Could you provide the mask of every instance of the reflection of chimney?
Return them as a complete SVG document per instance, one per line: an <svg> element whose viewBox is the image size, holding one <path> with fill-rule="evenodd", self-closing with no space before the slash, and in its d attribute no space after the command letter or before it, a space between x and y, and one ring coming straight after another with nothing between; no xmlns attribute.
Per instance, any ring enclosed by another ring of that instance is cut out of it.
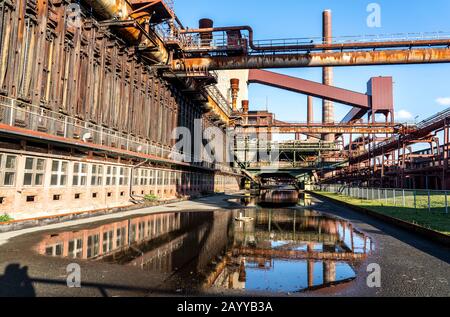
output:
<svg viewBox="0 0 450 317"><path fill-rule="evenodd" d="M237 112L237 102L239 90L239 79L238 79L235 78L230 80L231 86L232 104L232 106L233 112Z"/></svg>
<svg viewBox="0 0 450 317"><path fill-rule="evenodd" d="M249 101L247 100L242 100L242 111L244 114L248 114L249 110Z"/></svg>
<svg viewBox="0 0 450 317"><path fill-rule="evenodd" d="M336 282L336 263L331 261L325 261L323 264L323 278L324 284L327 284Z"/></svg>
<svg viewBox="0 0 450 317"><path fill-rule="evenodd" d="M314 285L314 268L315 262L311 260L308 260L307 263L308 282L308 288L312 288Z"/></svg>
<svg viewBox="0 0 450 317"><path fill-rule="evenodd" d="M238 281L242 283L246 282L246 278L245 263L246 262L242 261L241 262L239 269L239 276Z"/></svg>
<svg viewBox="0 0 450 317"><path fill-rule="evenodd" d="M327 10L323 12L323 44L332 44L332 15L331 10ZM327 100L323 100L323 123L334 123L334 107L332 102ZM323 84L328 85L333 85L333 68L329 67L323 67ZM333 134L327 134L322 137L326 141L334 141L335 138Z"/></svg>
<svg viewBox="0 0 450 317"><path fill-rule="evenodd" d="M205 46L206 47L211 46L211 44L213 37L212 33L200 33L201 46ZM213 28L214 24L213 20L209 19L200 19L199 22L199 27L200 29Z"/></svg>

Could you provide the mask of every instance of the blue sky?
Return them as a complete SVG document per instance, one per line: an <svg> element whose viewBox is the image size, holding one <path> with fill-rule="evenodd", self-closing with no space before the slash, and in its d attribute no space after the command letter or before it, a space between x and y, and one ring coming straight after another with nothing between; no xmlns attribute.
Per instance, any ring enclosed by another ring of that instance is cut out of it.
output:
<svg viewBox="0 0 450 317"><path fill-rule="evenodd" d="M326 9L331 9L333 13L333 36L385 34L416 32L432 32L441 31L450 34L450 0L421 1L417 0L383 0L379 1L349 0L283 0L279 1L257 0L175 0L176 12L185 26L196 27L200 18L212 18L216 26L251 25L255 32L255 39L267 39L317 37L321 35L321 12ZM450 64L423 65L381 66L335 68L335 85L344 88L366 93L366 84L371 76L393 76L396 111L403 115L401 121L413 121L418 114L420 121L450 106ZM269 110L275 112L279 120L306 121L306 96L258 85L251 85L250 92L251 109L265 109L267 99ZM273 70L283 73L321 82L321 68L303 68L299 69ZM381 7L381 28L368 28L366 21L369 14L366 10L368 3L377 2ZM336 105L336 119L339 120L348 110L348 106ZM315 99L315 120L321 120L321 100ZM444 98L439 104L438 98Z"/></svg>

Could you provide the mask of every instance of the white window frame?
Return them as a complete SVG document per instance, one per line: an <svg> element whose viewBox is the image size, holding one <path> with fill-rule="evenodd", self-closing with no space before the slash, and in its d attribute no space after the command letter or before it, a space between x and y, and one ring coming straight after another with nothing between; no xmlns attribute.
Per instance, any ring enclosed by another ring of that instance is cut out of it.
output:
<svg viewBox="0 0 450 317"><path fill-rule="evenodd" d="M89 169L89 164L80 162L74 162L73 165L72 182L72 186L77 187L83 186L87 186L87 181ZM85 172L83 172L83 167L85 167ZM75 181L75 177L77 177L77 181ZM82 179L83 180L85 181L83 183Z"/></svg>
<svg viewBox="0 0 450 317"><path fill-rule="evenodd" d="M117 167L115 166L108 165L106 167L105 176L106 174L105 180L106 178L106 186L116 186L117 182Z"/></svg>
<svg viewBox="0 0 450 317"><path fill-rule="evenodd" d="M69 241L68 246L68 256L74 259L78 258L79 259L83 257L83 238L81 237L77 238L76 238ZM70 247L70 242L73 242L74 246L74 248L71 252Z"/></svg>
<svg viewBox="0 0 450 317"><path fill-rule="evenodd" d="M118 182L119 186L125 186L129 185L129 176L130 168L126 167L119 167L119 171L118 180L119 178Z"/></svg>
<svg viewBox="0 0 450 317"><path fill-rule="evenodd" d="M12 155L4 153L0 153L0 186L5 187L14 187L16 183L18 158L16 155ZM7 184L6 186L5 181L6 177L4 176L8 173L13 174L12 179L12 184ZM13 158L14 164L13 162L13 167L7 167L6 164L9 157Z"/></svg>
<svg viewBox="0 0 450 317"><path fill-rule="evenodd" d="M44 158L34 157L25 157L24 171L23 172L24 177L23 182L23 186L28 187L37 187L44 186L45 180L45 172L47 161L48 160ZM27 174L31 174L31 184L25 184L25 178ZM27 160L31 160L33 161L31 169L27 169L26 166ZM38 170L37 167L39 161L43 161L43 168ZM42 176L41 181L39 184L36 182L38 174Z"/></svg>
<svg viewBox="0 0 450 317"><path fill-rule="evenodd" d="M149 175L150 170L146 169L142 169L140 172L140 185L142 186L146 186L148 185L148 181Z"/></svg>
<svg viewBox="0 0 450 317"><path fill-rule="evenodd" d="M103 186L103 181L105 169L103 165L101 164L92 164L91 168L91 172L90 185L93 187Z"/></svg>
<svg viewBox="0 0 450 317"><path fill-rule="evenodd" d="M60 187L67 186L69 177L69 163L68 161L53 159L55 160L51 160L52 164L51 165L51 169L50 186L53 187ZM53 170L53 165L55 162L58 163L58 167L56 171ZM57 176L57 182L56 184L52 184L53 176ZM65 163L66 167L66 171L64 173L62 168ZM61 180L63 175L64 177L65 175L65 180L64 184Z"/></svg>

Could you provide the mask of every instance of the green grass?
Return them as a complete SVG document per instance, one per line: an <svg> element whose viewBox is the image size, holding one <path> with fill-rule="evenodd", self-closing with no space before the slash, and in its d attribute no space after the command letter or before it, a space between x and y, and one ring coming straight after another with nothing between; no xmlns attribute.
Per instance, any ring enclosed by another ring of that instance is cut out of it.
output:
<svg viewBox="0 0 450 317"><path fill-rule="evenodd" d="M143 198L147 201L151 202L155 202L159 200L159 198L155 195L149 194L151 195L147 195Z"/></svg>
<svg viewBox="0 0 450 317"><path fill-rule="evenodd" d="M13 220L14 219L9 216L10 215L5 214L4 215L0 215L0 223L4 222L8 222Z"/></svg>
<svg viewBox="0 0 450 317"><path fill-rule="evenodd" d="M447 235L450 235L450 215L445 213L445 208L442 203L445 205L445 196L439 198L435 196L433 197L431 205L431 212L428 208L428 197L417 197L416 201L418 208L395 206L388 204L379 201L369 200L363 200L332 193L324 192L317 192L318 194L373 211L385 215L430 229L434 230Z"/></svg>

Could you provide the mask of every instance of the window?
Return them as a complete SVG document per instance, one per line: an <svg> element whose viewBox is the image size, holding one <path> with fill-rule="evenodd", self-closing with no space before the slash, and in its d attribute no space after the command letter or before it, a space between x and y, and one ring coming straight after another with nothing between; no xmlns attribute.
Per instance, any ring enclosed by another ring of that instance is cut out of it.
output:
<svg viewBox="0 0 450 317"><path fill-rule="evenodd" d="M136 242L136 231L137 227L136 224L132 224L130 228L129 239L130 239L130 243L132 243Z"/></svg>
<svg viewBox="0 0 450 317"><path fill-rule="evenodd" d="M131 183L135 186L139 185L140 183L140 176L141 170L139 169L135 169L137 170L133 170L133 178L132 182L134 183Z"/></svg>
<svg viewBox="0 0 450 317"><path fill-rule="evenodd" d="M119 170L120 171L119 178L119 184L120 186L124 186L130 184L128 183L129 177L129 168L120 167Z"/></svg>
<svg viewBox="0 0 450 317"><path fill-rule="evenodd" d="M162 185L163 175L162 177L163 172L161 171L157 171L157 183L155 184L160 185Z"/></svg>
<svg viewBox="0 0 450 317"><path fill-rule="evenodd" d="M54 201L58 201L61 200L61 195L53 195L53 199Z"/></svg>
<svg viewBox="0 0 450 317"><path fill-rule="evenodd" d="M96 164L92 165L92 171L91 182L91 186L99 186L103 185L103 166L101 165L94 165Z"/></svg>
<svg viewBox="0 0 450 317"><path fill-rule="evenodd" d="M57 160L53 160L52 162L51 179L51 186L66 186L67 184L68 172L68 162L64 161Z"/></svg>
<svg viewBox="0 0 450 317"><path fill-rule="evenodd" d="M75 199L80 199L81 198L81 194L80 193L76 193L74 196Z"/></svg>
<svg viewBox="0 0 450 317"><path fill-rule="evenodd" d="M87 175L88 165L84 163L74 163L73 178L72 186L85 186L87 183Z"/></svg>
<svg viewBox="0 0 450 317"><path fill-rule="evenodd" d="M43 159L27 157L25 161L24 182L23 186L41 186L43 185L45 166L45 159Z"/></svg>
<svg viewBox="0 0 450 317"><path fill-rule="evenodd" d="M138 225L138 240L141 241L145 238L145 222L140 222Z"/></svg>
<svg viewBox="0 0 450 317"><path fill-rule="evenodd" d="M98 193L93 193L92 196L92 198L97 198L98 197Z"/></svg>
<svg viewBox="0 0 450 317"><path fill-rule="evenodd" d="M115 186L116 184L116 173L117 169L116 167L108 166L106 170L106 185L109 186Z"/></svg>
<svg viewBox="0 0 450 317"><path fill-rule="evenodd" d="M155 185L155 178L154 180L155 175L155 171L151 170L149 172L149 184L151 185Z"/></svg>
<svg viewBox="0 0 450 317"><path fill-rule="evenodd" d="M143 186L147 186L148 182L148 178L149 170L144 169L144 170L139 171L141 172L140 185Z"/></svg>
<svg viewBox="0 0 450 317"><path fill-rule="evenodd" d="M125 241L126 231L125 227L121 227L123 228L118 228L116 232L116 248L121 247L125 245Z"/></svg>
<svg viewBox="0 0 450 317"><path fill-rule="evenodd" d="M26 199L27 202L35 202L35 196L27 196Z"/></svg>
<svg viewBox="0 0 450 317"><path fill-rule="evenodd" d="M0 154L0 186L15 186L16 167L16 163L17 159L16 156L3 154Z"/></svg>
<svg viewBox="0 0 450 317"><path fill-rule="evenodd" d="M110 232L104 232L103 235L103 254L105 254L111 252L113 249L113 236L114 232L112 231L108 231Z"/></svg>
<svg viewBox="0 0 450 317"><path fill-rule="evenodd" d="M99 254L99 235L97 234L98 235L93 235L88 237L87 250L87 256L88 258L92 258L98 256Z"/></svg>
<svg viewBox="0 0 450 317"><path fill-rule="evenodd" d="M57 243L57 244L49 246L47 246L45 250L46 250L45 253L47 256L62 256L63 254L63 244L61 243Z"/></svg>
<svg viewBox="0 0 450 317"><path fill-rule="evenodd" d="M83 248L83 239L77 239L73 240L70 240L68 246L69 257L76 258L82 258Z"/></svg>

